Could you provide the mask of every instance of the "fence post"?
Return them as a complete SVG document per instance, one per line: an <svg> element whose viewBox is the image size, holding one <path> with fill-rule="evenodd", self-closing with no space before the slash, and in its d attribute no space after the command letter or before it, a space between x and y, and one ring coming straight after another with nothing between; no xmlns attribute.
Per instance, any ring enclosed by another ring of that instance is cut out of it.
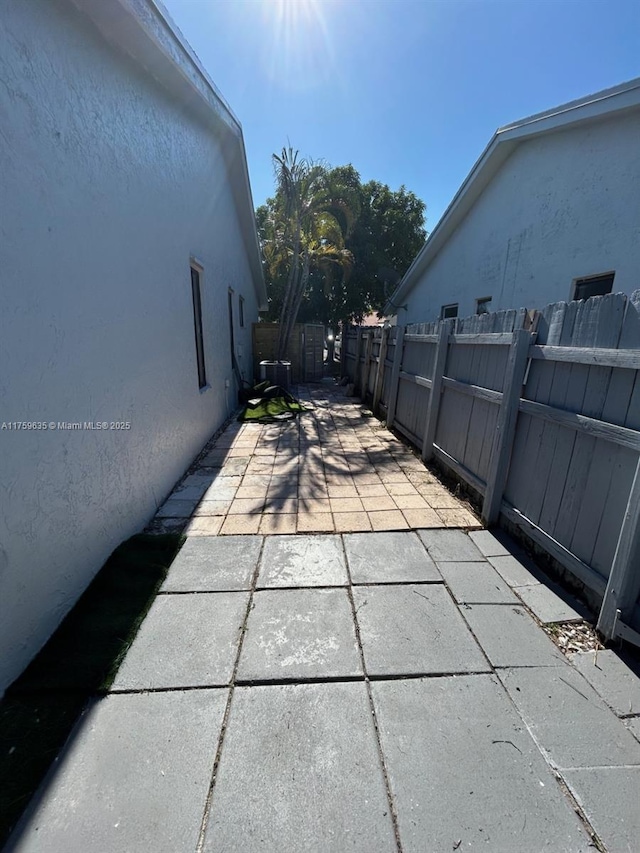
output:
<svg viewBox="0 0 640 853"><path fill-rule="evenodd" d="M528 358L528 353L532 335L528 330L520 329L514 331L505 374L505 383L492 446L487 482L482 511L482 519L486 526L490 526L497 521L508 474L512 446L515 433L519 402Z"/></svg>
<svg viewBox="0 0 640 853"><path fill-rule="evenodd" d="M432 377L432 383L426 419L422 449L422 459L426 462L432 457L440 405L441 401L442 383L447 358L450 332L452 324L451 319L440 322L439 335L437 344Z"/></svg>
<svg viewBox="0 0 640 853"><path fill-rule="evenodd" d="M373 339L374 333L372 328L367 334L365 347L364 362L362 368L360 386L360 396L362 401L365 402L368 390L368 384L371 360L371 355L373 344Z"/></svg>
<svg viewBox="0 0 640 853"><path fill-rule="evenodd" d="M623 620L634 606L640 589L640 458L636 467L635 475L625 513L597 625L597 629L608 639L613 639L617 610Z"/></svg>
<svg viewBox="0 0 640 853"><path fill-rule="evenodd" d="M384 373L384 365L386 358L388 339L390 331L390 326L385 326L382 330L379 353L379 360L376 373L372 404L372 411L375 415L378 411L382 393Z"/></svg>
<svg viewBox="0 0 640 853"><path fill-rule="evenodd" d="M389 401L387 409L386 424L387 428L392 428L394 423L400 378L399 377L402 362L403 352L403 342L405 330L405 326L397 326L397 331L395 343L394 359L392 369L390 381L390 390Z"/></svg>
<svg viewBox="0 0 640 853"><path fill-rule="evenodd" d="M353 377L354 391L354 395L359 392L360 362L361 345L363 330L361 326L358 326L356 332L355 362Z"/></svg>
<svg viewBox="0 0 640 853"><path fill-rule="evenodd" d="M347 357L349 334L351 327L350 325L343 321L341 328L340 361L340 374L341 378L348 376L348 361Z"/></svg>

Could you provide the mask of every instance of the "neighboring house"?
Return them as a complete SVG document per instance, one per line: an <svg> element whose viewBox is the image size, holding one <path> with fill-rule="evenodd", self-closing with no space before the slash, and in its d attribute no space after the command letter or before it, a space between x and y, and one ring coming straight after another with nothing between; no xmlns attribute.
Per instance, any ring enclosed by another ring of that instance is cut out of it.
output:
<svg viewBox="0 0 640 853"><path fill-rule="evenodd" d="M540 308L550 303L621 291L630 294L640 287L640 78L531 117L497 131L385 306L385 313L395 313L401 325L512 308Z"/></svg>
<svg viewBox="0 0 640 853"><path fill-rule="evenodd" d="M1 277L0 354L0 694L48 638L115 546L146 524L201 448L237 405L231 347L246 378L251 379L251 325L266 302L241 126L163 10L150 0L6 0L0 19L0 264ZM105 422L105 431L84 426Z"/></svg>
<svg viewBox="0 0 640 853"><path fill-rule="evenodd" d="M381 327L385 325L386 319L385 317L379 318L377 312L373 312L364 316L361 323L356 324L363 327L372 328Z"/></svg>

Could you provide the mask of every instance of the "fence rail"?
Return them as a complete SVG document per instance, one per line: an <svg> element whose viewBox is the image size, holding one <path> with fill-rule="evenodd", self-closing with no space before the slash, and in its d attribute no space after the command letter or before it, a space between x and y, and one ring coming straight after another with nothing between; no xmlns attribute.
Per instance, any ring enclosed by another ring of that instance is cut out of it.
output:
<svg viewBox="0 0 640 853"><path fill-rule="evenodd" d="M357 393L372 404L372 409L419 448L425 461L434 457L475 490L482 499L482 519L488 526L502 519L514 524L581 582L601 606L599 628L606 637L623 636L640 644L640 509L640 294L638 290L631 298L618 294L570 303L556 303L539 312L515 311L388 329L351 329L344 335L345 367Z"/></svg>

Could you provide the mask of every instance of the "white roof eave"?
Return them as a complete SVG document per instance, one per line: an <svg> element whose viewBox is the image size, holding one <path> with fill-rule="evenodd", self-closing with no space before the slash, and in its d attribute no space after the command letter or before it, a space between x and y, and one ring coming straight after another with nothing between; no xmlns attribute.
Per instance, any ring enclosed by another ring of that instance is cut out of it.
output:
<svg viewBox="0 0 640 853"><path fill-rule="evenodd" d="M90 18L109 42L128 55L175 97L202 117L221 140L223 151L235 150L230 158L225 155L226 162L260 311L267 307L267 298L241 124L209 76L162 4L157 0L71 0L77 8ZM230 164L237 158L242 161L239 168Z"/></svg>

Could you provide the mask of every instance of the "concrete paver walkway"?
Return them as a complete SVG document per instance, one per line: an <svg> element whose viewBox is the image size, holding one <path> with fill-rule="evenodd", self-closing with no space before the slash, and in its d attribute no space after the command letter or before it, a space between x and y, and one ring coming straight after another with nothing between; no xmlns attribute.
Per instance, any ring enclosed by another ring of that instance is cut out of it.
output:
<svg viewBox="0 0 640 853"><path fill-rule="evenodd" d="M585 654L575 667L552 643L517 597L518 587L495 571L485 553L506 547L487 533L425 529L417 531L292 536L190 536L177 558L114 683L112 693L89 708L9 845L9 850L55 853L178 851L364 853L473 850L508 851L585 851L594 849L593 831L604 851L635 851L640 833L640 744L632 732L638 721L638 680L612 652L603 652L603 669ZM516 581L539 582L520 561Z"/></svg>
<svg viewBox="0 0 640 853"><path fill-rule="evenodd" d="M458 850L515 851L636 851L640 834L640 680L613 651L578 654L570 661L551 641L539 623L580 620L579 606L556 593L509 539L481 530L452 529L453 522L471 528L476 520L400 443L362 415L359 404L322 392L309 419L273 427L233 425L161 510L162 523L189 533L107 696L89 706L6 848L42 853L236 853L439 853Z"/></svg>
<svg viewBox="0 0 640 853"><path fill-rule="evenodd" d="M480 527L475 516L432 475L412 452L352 398L345 397L342 388L330 386L300 387L298 396L311 410L293 421L269 425L231 423L158 511L158 525L168 529L185 529L190 535L285 534L300 532L343 532L440 527Z"/></svg>

